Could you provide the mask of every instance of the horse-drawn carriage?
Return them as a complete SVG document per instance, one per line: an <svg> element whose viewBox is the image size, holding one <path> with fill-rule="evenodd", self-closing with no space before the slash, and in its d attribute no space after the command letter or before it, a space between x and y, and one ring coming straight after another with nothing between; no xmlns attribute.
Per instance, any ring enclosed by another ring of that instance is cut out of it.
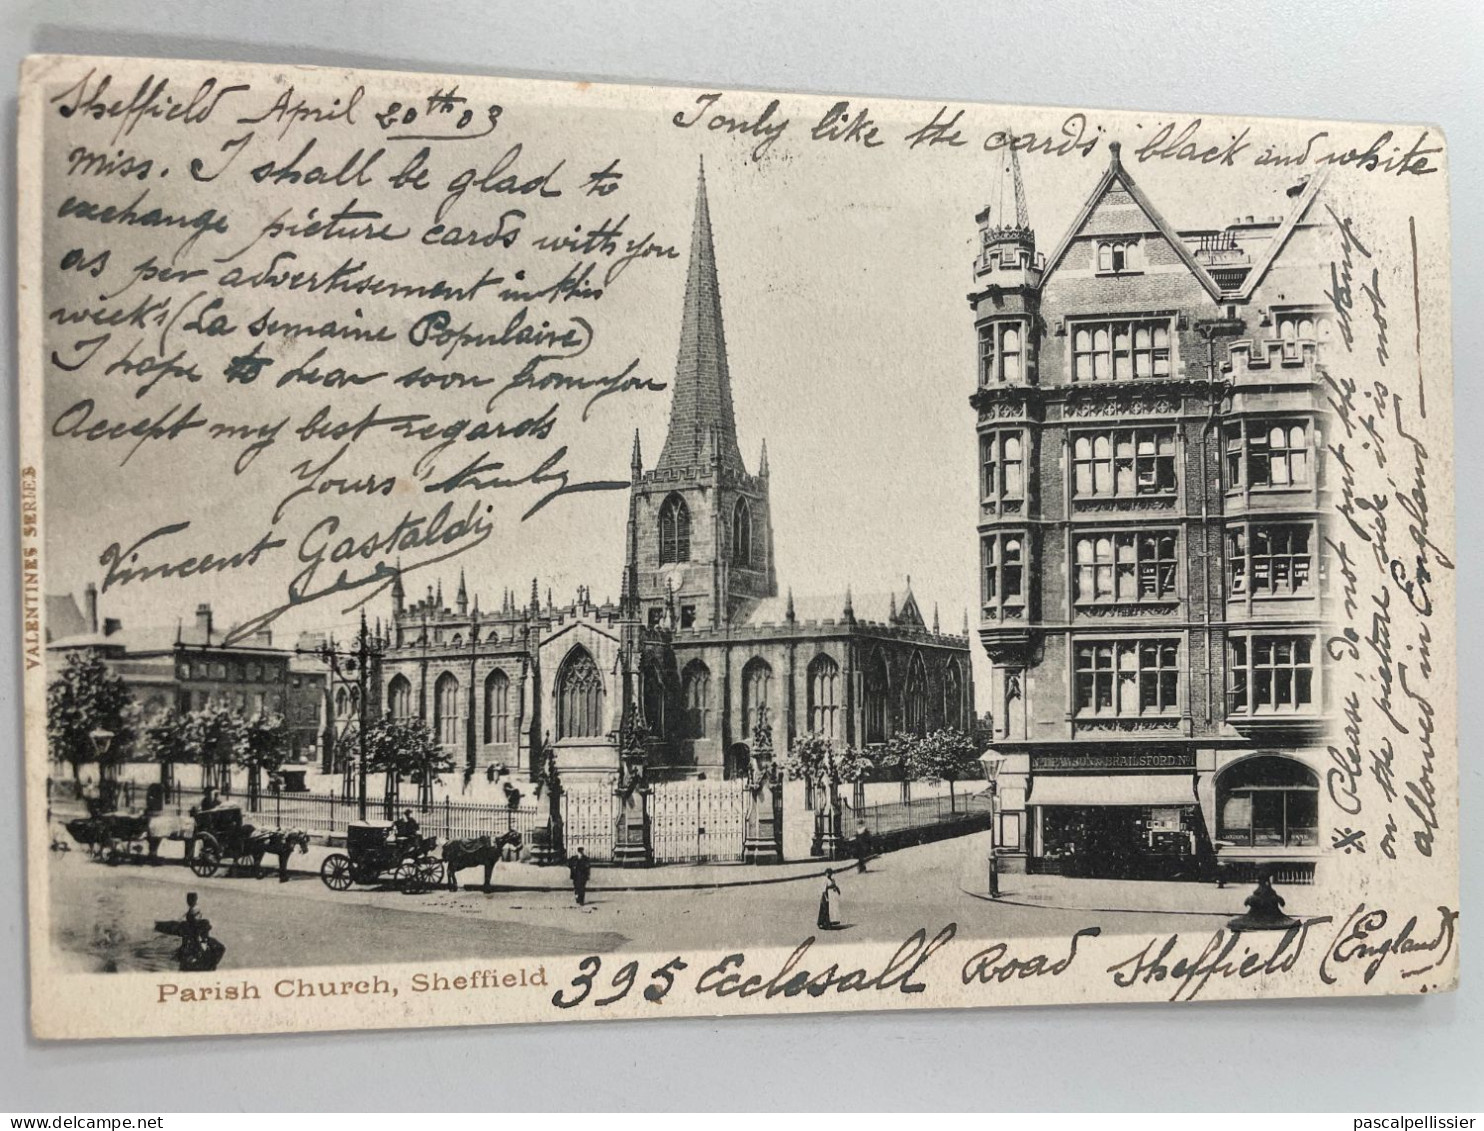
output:
<svg viewBox="0 0 1484 1131"><path fill-rule="evenodd" d="M188 850L188 864L196 875L203 878L213 876L221 867L256 870L263 852L254 845L255 827L244 820L242 810L237 805L223 805L210 809L193 811L193 828L187 838L193 849Z"/></svg>
<svg viewBox="0 0 1484 1131"><path fill-rule="evenodd" d="M91 805L89 816L70 820L65 823L66 830L76 842L86 847L93 857L111 865L129 861L152 860L156 857L159 839L151 830L151 815L103 811Z"/></svg>
<svg viewBox="0 0 1484 1131"><path fill-rule="evenodd" d="M366 820L351 823L347 826L345 852L329 854L323 862L320 871L323 884L334 891L346 891L354 884L371 885L390 881L405 892L424 891L442 884L444 876L444 864L432 854L437 842L435 837L396 837L393 822Z"/></svg>

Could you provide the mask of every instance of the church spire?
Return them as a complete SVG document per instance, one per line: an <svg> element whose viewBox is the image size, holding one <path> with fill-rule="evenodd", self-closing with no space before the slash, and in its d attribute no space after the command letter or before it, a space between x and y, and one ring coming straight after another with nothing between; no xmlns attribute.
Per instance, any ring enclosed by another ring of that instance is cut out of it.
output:
<svg viewBox="0 0 1484 1131"><path fill-rule="evenodd" d="M726 470L739 473L745 471L737 440L715 256L703 164L698 177L692 237L674 389L668 433L656 468L664 471L702 466L702 445L713 445L710 453Z"/></svg>

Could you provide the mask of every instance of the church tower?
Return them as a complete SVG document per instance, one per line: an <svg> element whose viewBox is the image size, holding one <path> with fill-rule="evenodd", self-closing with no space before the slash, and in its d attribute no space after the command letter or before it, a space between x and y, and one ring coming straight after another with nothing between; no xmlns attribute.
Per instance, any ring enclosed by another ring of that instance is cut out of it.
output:
<svg viewBox="0 0 1484 1131"><path fill-rule="evenodd" d="M625 583L643 621L652 627L703 628L723 626L757 599L777 595L765 444L755 474L748 474L738 445L704 167L699 176L677 364L667 435L656 466L643 471L636 438Z"/></svg>

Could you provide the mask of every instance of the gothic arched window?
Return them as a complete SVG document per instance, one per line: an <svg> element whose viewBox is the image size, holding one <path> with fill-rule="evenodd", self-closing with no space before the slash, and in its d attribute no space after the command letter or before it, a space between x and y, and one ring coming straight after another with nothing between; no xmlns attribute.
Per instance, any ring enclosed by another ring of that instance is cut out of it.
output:
<svg viewBox="0 0 1484 1131"><path fill-rule="evenodd" d="M434 710L434 733L439 743L446 746L457 746L459 742L459 681L452 673L444 672L435 683Z"/></svg>
<svg viewBox="0 0 1484 1131"><path fill-rule="evenodd" d="M833 738L837 736L837 722L839 711L839 665L830 657L821 653L809 664L808 673L810 731L820 737Z"/></svg>
<svg viewBox="0 0 1484 1131"><path fill-rule="evenodd" d="M410 682L405 676L397 675L391 681L388 688L388 713L394 719L406 719L411 716L412 694L412 688Z"/></svg>
<svg viewBox="0 0 1484 1131"><path fill-rule="evenodd" d="M682 677L682 692L685 711L686 736L694 738L705 738L709 730L710 698L710 677L708 668L699 659L687 664Z"/></svg>
<svg viewBox="0 0 1484 1131"><path fill-rule="evenodd" d="M659 520L660 562L664 564L690 561L690 519L688 507L680 496L671 494L661 506Z"/></svg>
<svg viewBox="0 0 1484 1131"><path fill-rule="evenodd" d="M484 742L489 743L506 743L510 742L509 729L510 706L509 701L509 679L502 670L497 669L487 675L484 686Z"/></svg>
<svg viewBox="0 0 1484 1131"><path fill-rule="evenodd" d="M753 658L743 669L743 733L745 741L751 742L754 731L761 719L760 712L771 712L771 692L772 670L769 664L760 658Z"/></svg>
<svg viewBox="0 0 1484 1131"><path fill-rule="evenodd" d="M958 659L950 659L945 669L943 693L943 717L945 726L960 730L964 729L963 710L963 681Z"/></svg>
<svg viewBox="0 0 1484 1131"><path fill-rule="evenodd" d="M732 559L734 564L749 569L753 563L753 538L751 508L746 498L738 498L734 508L732 531Z"/></svg>
<svg viewBox="0 0 1484 1131"><path fill-rule="evenodd" d="M558 739L598 736L603 733L603 681L597 665L588 651L579 646L572 650L562 664L556 684L558 705L557 734Z"/></svg>
<svg viewBox="0 0 1484 1131"><path fill-rule="evenodd" d="M888 723L889 686L886 662L881 650L876 648L867 661L864 679L865 742L870 743L886 742Z"/></svg>
<svg viewBox="0 0 1484 1131"><path fill-rule="evenodd" d="M914 653L909 664L905 686L903 707L905 728L908 733L922 736L926 734L927 722L927 684L925 666L920 653Z"/></svg>

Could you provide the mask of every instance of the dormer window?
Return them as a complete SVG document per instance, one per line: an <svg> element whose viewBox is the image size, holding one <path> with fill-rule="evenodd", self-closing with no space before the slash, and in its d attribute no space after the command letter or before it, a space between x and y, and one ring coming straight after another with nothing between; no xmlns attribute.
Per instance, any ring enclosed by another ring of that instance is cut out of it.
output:
<svg viewBox="0 0 1484 1131"><path fill-rule="evenodd" d="M1099 242L1097 252L1097 272L1102 273L1120 274L1139 271L1139 255L1138 242L1134 240L1106 240Z"/></svg>

